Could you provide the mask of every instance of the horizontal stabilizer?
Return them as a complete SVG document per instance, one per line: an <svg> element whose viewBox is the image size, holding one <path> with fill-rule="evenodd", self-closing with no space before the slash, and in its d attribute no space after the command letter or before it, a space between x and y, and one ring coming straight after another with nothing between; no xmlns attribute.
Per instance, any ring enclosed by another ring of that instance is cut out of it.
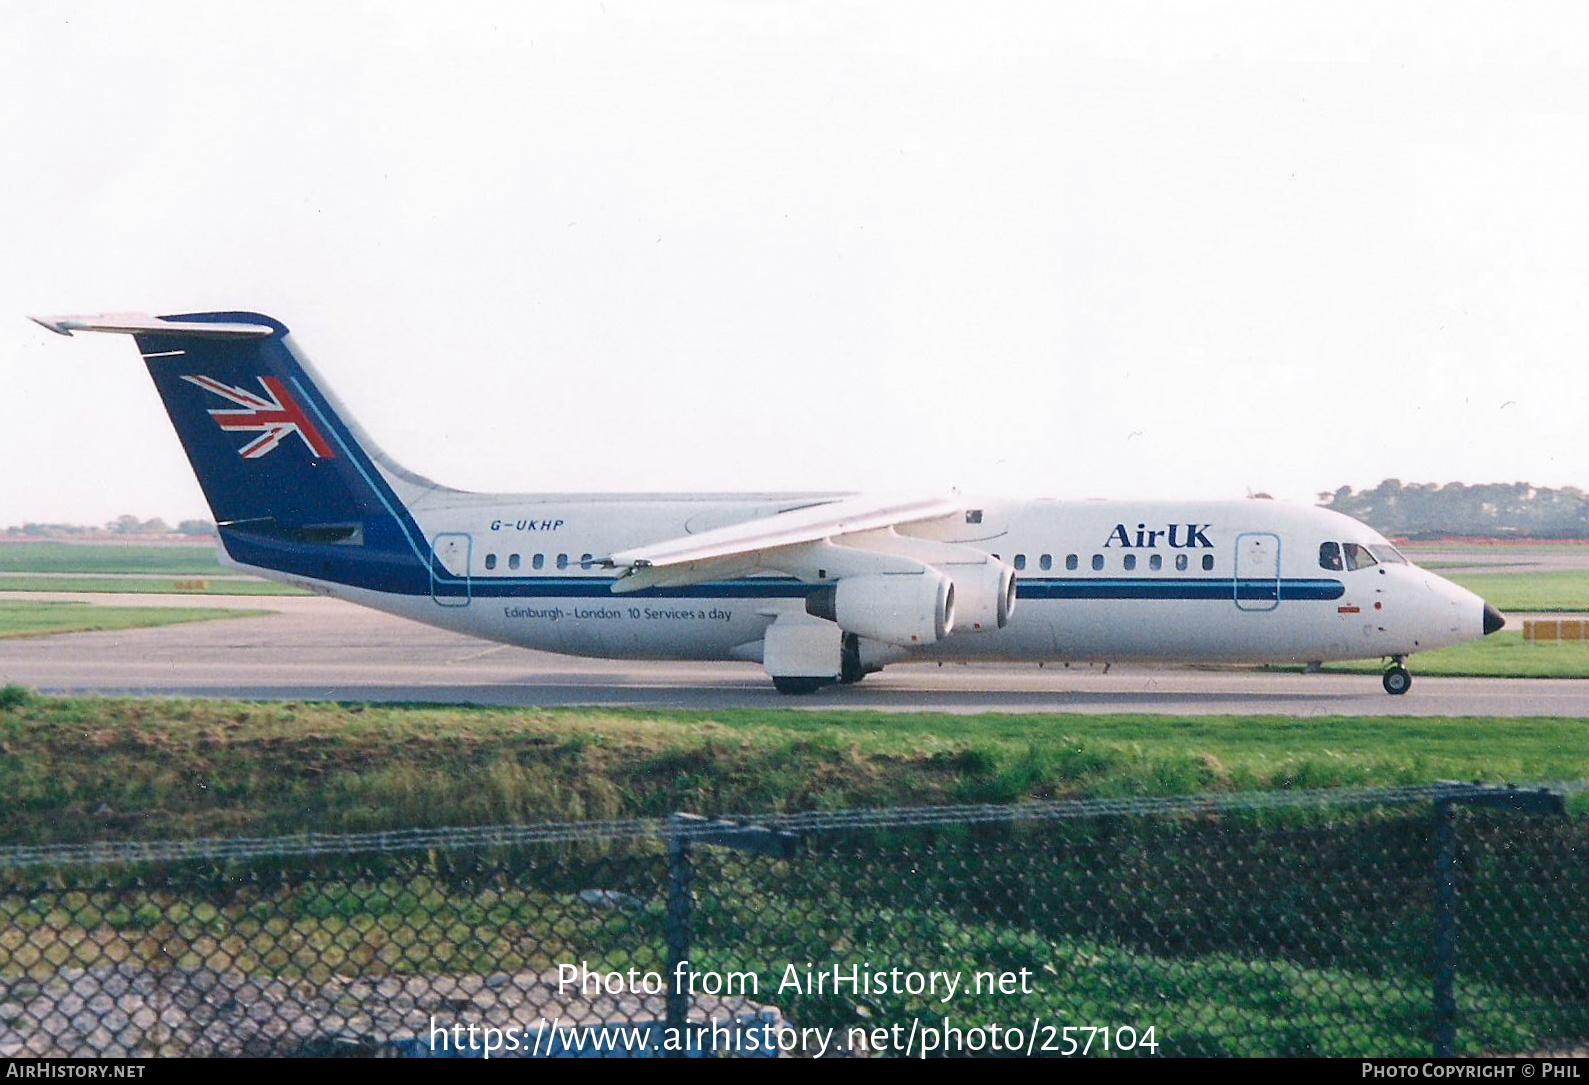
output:
<svg viewBox="0 0 1589 1085"><path fill-rule="evenodd" d="M146 314L97 314L70 316L31 316L31 320L57 334L69 336L75 331L86 331L133 334L175 334L219 338L259 338L271 335L274 329L267 325L244 323L222 323L170 320Z"/></svg>

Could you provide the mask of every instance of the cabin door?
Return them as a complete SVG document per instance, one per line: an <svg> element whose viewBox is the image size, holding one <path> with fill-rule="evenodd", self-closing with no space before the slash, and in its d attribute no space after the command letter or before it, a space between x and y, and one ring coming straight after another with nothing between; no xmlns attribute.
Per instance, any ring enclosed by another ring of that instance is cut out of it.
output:
<svg viewBox="0 0 1589 1085"><path fill-rule="evenodd" d="M1245 611L1262 612L1277 609L1280 599L1280 536L1267 532L1246 532L1237 536L1235 556L1234 599L1237 608Z"/></svg>
<svg viewBox="0 0 1589 1085"><path fill-rule="evenodd" d="M437 534L433 540L430 565L432 598L439 606L467 607L472 599L470 572L472 557L472 537L469 533L450 532Z"/></svg>

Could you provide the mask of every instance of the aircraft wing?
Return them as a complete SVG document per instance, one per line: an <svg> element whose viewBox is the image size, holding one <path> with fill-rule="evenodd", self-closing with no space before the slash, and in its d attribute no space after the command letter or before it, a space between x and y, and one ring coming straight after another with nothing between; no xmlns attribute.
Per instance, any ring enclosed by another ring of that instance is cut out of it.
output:
<svg viewBox="0 0 1589 1085"><path fill-rule="evenodd" d="M879 497L875 495L858 495L800 508L751 521L613 553L603 564L628 571L613 586L618 593L654 586L678 586L723 577L741 576L757 569L777 565L763 558L768 552L853 534L957 515L965 508L961 499L950 497Z"/></svg>

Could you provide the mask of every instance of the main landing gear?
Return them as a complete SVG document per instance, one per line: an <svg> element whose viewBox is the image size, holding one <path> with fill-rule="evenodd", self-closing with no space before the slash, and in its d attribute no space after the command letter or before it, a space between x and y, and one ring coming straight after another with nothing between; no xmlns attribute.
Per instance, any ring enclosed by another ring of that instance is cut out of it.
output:
<svg viewBox="0 0 1589 1085"><path fill-rule="evenodd" d="M842 642L841 657L841 671L838 681L844 685L854 685L863 680L866 675L881 670L881 666L868 667L864 665L861 657L859 636L852 634L845 634Z"/></svg>
<svg viewBox="0 0 1589 1085"><path fill-rule="evenodd" d="M779 693L786 695L804 695L812 693L832 683L832 679L816 677L782 677L776 676L772 679L775 690Z"/></svg>
<svg viewBox="0 0 1589 1085"><path fill-rule="evenodd" d="M830 684L854 685L863 680L867 674L875 673L883 668L875 663L869 666L862 660L858 635L845 634L841 643L841 668L837 678L793 676L773 676L774 687L779 693L787 695L803 695L812 693Z"/></svg>
<svg viewBox="0 0 1589 1085"><path fill-rule="evenodd" d="M1412 676L1404 665L1404 656L1395 656L1383 674L1382 683L1386 693L1395 696L1403 695L1412 687Z"/></svg>

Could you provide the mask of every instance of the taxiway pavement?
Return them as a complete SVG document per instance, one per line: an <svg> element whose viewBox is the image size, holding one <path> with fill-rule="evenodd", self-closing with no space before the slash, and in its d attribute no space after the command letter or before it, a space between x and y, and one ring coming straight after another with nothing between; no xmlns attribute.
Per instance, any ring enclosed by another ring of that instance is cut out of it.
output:
<svg viewBox="0 0 1589 1085"><path fill-rule="evenodd" d="M582 659L496 645L319 597L8 593L9 597L68 599L118 605L198 605L266 609L263 616L128 630L0 640L0 684L14 681L44 692L225 697L265 699L432 702L524 706L596 705L653 708L793 707L816 710L1214 714L1589 716L1589 681L1418 677L1406 697L1386 696L1374 675L1302 674L1180 667L897 664L853 687L834 687L804 698L776 695L758 666L732 663L640 663Z"/></svg>

